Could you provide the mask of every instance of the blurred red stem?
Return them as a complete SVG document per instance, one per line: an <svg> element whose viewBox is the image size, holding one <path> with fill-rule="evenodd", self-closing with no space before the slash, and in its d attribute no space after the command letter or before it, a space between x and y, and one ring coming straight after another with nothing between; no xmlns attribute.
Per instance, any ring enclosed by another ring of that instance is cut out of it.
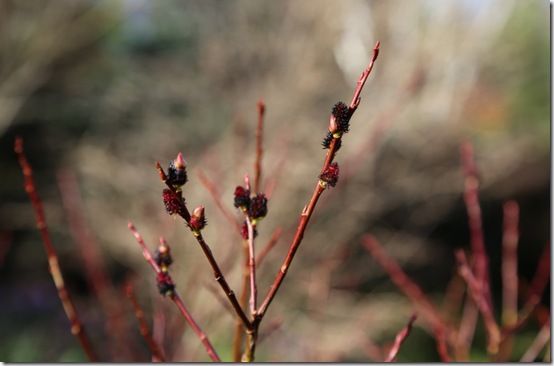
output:
<svg viewBox="0 0 554 366"><path fill-rule="evenodd" d="M432 304L417 284L412 281L395 261L387 255L377 240L371 235L365 235L362 240L364 246L371 254L379 264L388 274L397 287L412 301L412 303L421 309L421 313L430 324L433 329L437 329L444 332L449 329L442 318L438 310Z"/></svg>
<svg viewBox="0 0 554 366"><path fill-rule="evenodd" d="M547 323L542 327L535 339L531 345L527 350L519 362L524 362L529 363L535 361L535 360L543 348L544 348L551 336L550 318Z"/></svg>
<svg viewBox="0 0 554 366"><path fill-rule="evenodd" d="M517 261L519 206L516 201L510 201L505 203L503 207L504 213L503 247L502 256L502 272L503 296L502 319L503 325L509 327L517 324L518 284Z"/></svg>
<svg viewBox="0 0 554 366"><path fill-rule="evenodd" d="M265 109L265 102L261 99L257 102L258 119L256 131L256 155L254 167L254 193L259 193L262 171L263 144L263 128Z"/></svg>
<svg viewBox="0 0 554 366"><path fill-rule="evenodd" d="M20 166L24 177L24 186L34 210L37 227L41 235L42 241L47 255L50 272L56 287L66 315L71 324L71 333L79 340L80 344L88 358L92 362L96 362L98 359L82 324L74 304L66 287L63 275L60 268L57 253L51 241L44 214L43 206L37 191L33 176L32 169L25 156L22 139L18 137L15 141L14 148Z"/></svg>
<svg viewBox="0 0 554 366"><path fill-rule="evenodd" d="M202 170L198 169L197 171L197 175L201 183L206 189L210 194L214 202L218 208L222 213L227 220L235 229L238 235L242 238L241 230L241 226L237 221L235 217L225 206L221 200L221 197L213 181L212 181L206 176Z"/></svg>
<svg viewBox="0 0 554 366"><path fill-rule="evenodd" d="M500 330L496 321L489 303L481 286L482 282L480 282L472 272L464 252L461 250L456 251L456 256L459 267L459 273L466 282L468 286L471 297L475 303L483 317L488 338L488 344L487 349L490 354L497 354L500 341Z"/></svg>
<svg viewBox="0 0 554 366"><path fill-rule="evenodd" d="M151 332L144 315L144 312L139 304L135 295L133 287L130 281L125 284L125 293L127 297L133 306L134 310L135 317L139 323L139 327L140 333L146 342L153 356L157 362L165 362L165 358L162 352L160 347L154 339Z"/></svg>
<svg viewBox="0 0 554 366"><path fill-rule="evenodd" d="M413 324L417 317L417 315L413 314L405 327L396 335L394 343L389 352L384 362L390 362L394 361L399 351L401 346L409 335L411 331Z"/></svg>
<svg viewBox="0 0 554 366"><path fill-rule="evenodd" d="M107 334L114 336L114 341L109 342L112 355L117 360L129 360L132 354L127 343L126 330L121 318L123 311L119 302L115 301L117 292L107 272L99 250L99 246L90 230L83 213L84 205L82 201L76 176L68 170L60 169L57 175L57 180L71 235L77 245L82 256L86 278L94 294L98 299L102 309L108 318L105 324Z"/></svg>

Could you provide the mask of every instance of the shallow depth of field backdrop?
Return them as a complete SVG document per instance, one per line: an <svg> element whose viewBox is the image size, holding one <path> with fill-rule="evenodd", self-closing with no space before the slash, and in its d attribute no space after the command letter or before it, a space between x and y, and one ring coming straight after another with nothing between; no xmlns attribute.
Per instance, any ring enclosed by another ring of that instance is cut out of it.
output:
<svg viewBox="0 0 554 366"><path fill-rule="evenodd" d="M0 361L84 361L84 355L72 335L50 276L45 255L13 150L14 136L23 136L67 284L102 360L115 359L105 343L105 317L84 276L82 254L72 236L57 181L64 171L76 176L83 203L81 209L109 273L119 290L130 272L149 322L156 313L156 339L163 339L170 360L208 360L198 341L177 315L174 307L158 295L152 275L126 225L131 218L152 247L162 234L174 250L176 287L225 360L230 359L234 319L219 301L210 268L183 222L166 215L161 198L162 185L153 167L156 159L165 164L182 150L188 165L187 199L193 207L204 203L209 223L204 233L217 258L227 263L229 283L238 290L241 281L242 245L198 178L199 170L215 182L225 204L232 210L232 193L246 172L253 172L256 103L261 96L267 102L263 183L272 191L268 216L260 223L258 244L261 248L279 225L284 235L258 271L260 296L264 295L286 252L299 214L310 195L325 154L321 146L332 105L339 100L349 101L358 75L368 63L374 43L381 40L381 52L337 159L342 169L338 185L324 194L289 273L260 330L268 333L256 349L258 361L370 361L370 344L388 345L412 313L413 306L360 244L362 233L372 233L440 308L455 268L454 249L470 247L459 154L461 140L472 141L482 183L481 196L486 244L490 256L493 296L497 305L501 303L500 270L503 202L513 198L521 204L519 274L522 285L531 280L544 247L548 244L550 228L549 9L548 1L395 1L71 1L4 1L0 2L0 328ZM398 357L399 361L438 361L434 340L420 317ZM120 360L150 360L126 297L115 295L129 310L123 317L135 347L114 357ZM516 338L513 359L519 359L541 327L534 317ZM485 332L479 322L471 354L472 361L486 356ZM548 289L542 305L550 309ZM446 317L456 318L459 308Z"/></svg>

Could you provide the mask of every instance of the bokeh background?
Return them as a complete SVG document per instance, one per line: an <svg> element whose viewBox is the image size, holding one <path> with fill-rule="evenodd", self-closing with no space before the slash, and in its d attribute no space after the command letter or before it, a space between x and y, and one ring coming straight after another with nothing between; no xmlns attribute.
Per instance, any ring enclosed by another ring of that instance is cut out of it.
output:
<svg viewBox="0 0 554 366"><path fill-rule="evenodd" d="M455 270L454 249L470 246L458 147L463 140L472 141L482 182L481 197L486 245L490 257L493 293L497 306L501 298L500 270L503 202L514 198L521 206L519 273L522 284L530 282L550 235L549 5L547 1L436 0L400 1L142 1L5 1L0 1L0 251L0 359L4 361L85 361L84 355L71 334L53 284L13 150L14 137L23 136L63 271L87 329L104 360L145 361L150 357L121 286L131 274L137 295L170 360L208 360L197 340L172 307L157 294L153 277L126 225L131 218L152 248L163 234L172 246L176 263L173 270L181 295L224 359L230 360L234 319L218 299L210 269L184 223L165 214L160 195L163 187L153 167L155 161L168 162L181 150L187 161L190 180L185 190L189 205L205 205L209 222L205 236L236 290L241 282L242 244L198 178L200 171L215 183L223 202L232 210L232 193L246 172L253 173L257 100L263 98L267 104L262 184L271 195L268 217L260 223L259 249L279 226L284 234L258 271L260 295L264 295L286 252L299 214L309 197L325 154L321 147L332 105L339 100L349 101L356 81L369 60L374 43L381 40L381 52L337 159L342 169L338 186L325 193L286 280L265 321L257 354L258 361L372 361L371 344L388 345L414 309L360 243L361 234L372 233L440 308ZM119 304L129 346L109 347L105 314L85 274L83 254L91 244L101 252L101 261L115 287L110 299ZM435 344L423 321L419 319L398 357L399 361L438 361ZM541 326L534 318L518 335L512 359L519 359ZM60 185L74 180L78 189L77 214L65 210ZM470 359L481 360L486 356L485 333L479 323ZM81 215L90 240L78 244L69 219ZM550 308L548 290L542 306Z"/></svg>

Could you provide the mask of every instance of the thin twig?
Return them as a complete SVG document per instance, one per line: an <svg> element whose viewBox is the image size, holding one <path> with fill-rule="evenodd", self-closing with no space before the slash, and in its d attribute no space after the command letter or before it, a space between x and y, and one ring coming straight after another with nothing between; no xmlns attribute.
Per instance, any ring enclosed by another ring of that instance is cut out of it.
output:
<svg viewBox="0 0 554 366"><path fill-rule="evenodd" d="M274 231L269 241L256 257L256 263L258 267L259 267L268 254L275 246L278 242L282 234L282 229L279 227L274 230Z"/></svg>
<svg viewBox="0 0 554 366"><path fill-rule="evenodd" d="M463 174L464 174L464 191L463 195L468 217L470 232L470 239L472 251L473 266L478 280L482 283L483 293L492 308L492 302L490 296L490 286L488 280L488 259L485 248L482 224L481 209L479 201L479 178L477 168L474 160L473 147L470 142L465 142L461 144L460 151ZM464 310L457 341L457 352L458 356L467 355L472 342L478 319L478 310L469 296L466 298Z"/></svg>
<svg viewBox="0 0 554 366"><path fill-rule="evenodd" d="M245 219L248 229L248 247L249 251L248 260L249 271L250 285L250 301L249 299L250 310L252 317L255 317L257 310L257 295L256 272L256 267L254 241L254 226L250 218L247 215Z"/></svg>
<svg viewBox="0 0 554 366"><path fill-rule="evenodd" d="M440 329L436 329L434 337L436 342L437 351L442 362L450 363L452 360L451 356L449 355L447 341L445 333L444 335L444 330Z"/></svg>
<svg viewBox="0 0 554 366"><path fill-rule="evenodd" d="M482 290L486 300L490 302L490 290L488 268L488 257L485 249L481 209L479 201L479 186L480 184L476 165L474 160L473 147L471 143L466 141L461 146L461 158L464 176L464 200L467 212L470 231L471 245L474 263L474 269L477 280L481 282Z"/></svg>
<svg viewBox="0 0 554 366"><path fill-rule="evenodd" d="M542 254L535 274L531 283L530 290L526 303L529 307L536 303L537 304L539 303L543 293L550 279L550 265L551 261L550 252L550 245L546 245Z"/></svg>
<svg viewBox="0 0 554 366"><path fill-rule="evenodd" d="M260 188L262 172L263 143L263 128L265 109L265 105L264 100L260 99L257 104L258 115L258 119L256 131L256 155L254 167L254 193L258 193Z"/></svg>
<svg viewBox="0 0 554 366"><path fill-rule="evenodd" d="M165 358L161 350L161 348L154 339L151 332L147 322L145 318L144 312L141 307L135 295L133 287L130 281L126 283L125 288L124 288L126 296L132 304L133 306L135 316L139 324L140 333L146 342L153 356L157 362L165 362Z"/></svg>
<svg viewBox="0 0 554 366"><path fill-rule="evenodd" d="M468 353L472 343L479 315L479 311L468 293L464 302L462 317L456 337L455 348L456 361L467 361L469 356Z"/></svg>
<svg viewBox="0 0 554 366"><path fill-rule="evenodd" d="M178 293L175 290L170 296L171 299L175 304L189 325L193 330L202 343L208 354L213 361L220 362L220 359L207 336L198 325L187 309ZM142 250L142 253L145 259L150 265L156 274L157 275L162 271L154 259L143 239L133 224L129 221L128 226L129 230L131 231ZM168 275L171 282L173 281L169 274Z"/></svg>
<svg viewBox="0 0 554 366"><path fill-rule="evenodd" d="M281 177L284 170L285 165L288 160L289 148L289 137L284 137L283 141L279 147L280 158L276 164L276 166L270 170L264 186L264 192L269 200L272 197L276 187Z"/></svg>
<svg viewBox="0 0 554 366"><path fill-rule="evenodd" d="M214 182L209 179L201 169L197 169L197 175L201 183L206 189L210 194L214 202L218 208L222 213L231 226L233 226L240 237L242 238L241 230L241 226L236 219L235 215L228 210L223 203L221 199L221 196Z"/></svg>
<svg viewBox="0 0 554 366"><path fill-rule="evenodd" d="M249 258L249 248L247 240L242 240L243 249L243 253L244 263L242 269L242 281L239 300L242 309L246 309L248 302L248 291L250 279ZM238 363L241 359L243 342L245 329L241 321L237 318L233 343L233 361Z"/></svg>
<svg viewBox="0 0 554 366"><path fill-rule="evenodd" d="M152 337L159 346L163 353L168 354L165 348L165 338L167 322L163 307L165 303L162 301L160 301L164 299L157 297L154 300L154 305L152 327ZM171 358L170 356L166 356L167 358ZM177 322L182 325L182 322ZM153 362L155 357L152 357ZM183 334L181 331L181 335Z"/></svg>
<svg viewBox="0 0 554 366"><path fill-rule="evenodd" d="M392 258L387 255L377 240L371 235L365 235L362 240L364 246L379 264L387 273L396 286L411 300L413 304L419 308L422 315L430 324L433 329L439 329L445 331L449 329L439 312L423 292L419 286L410 279L398 264Z"/></svg>
<svg viewBox="0 0 554 366"><path fill-rule="evenodd" d="M254 233L255 227L247 213L245 216L245 220L248 230L248 238L247 242L248 246L248 267L249 273L248 275L250 287L250 298L249 302L252 319L255 319L257 312L257 292L256 269L254 242ZM246 362L253 362L258 335L258 329L256 325L252 330L247 329L246 336L247 334L247 342L244 354L243 355L242 360Z"/></svg>
<svg viewBox="0 0 554 366"><path fill-rule="evenodd" d="M536 359L540 352L548 342L551 336L550 319L541 329L535 339L531 345L527 350L519 362L528 362L526 363L532 362Z"/></svg>
<svg viewBox="0 0 554 366"><path fill-rule="evenodd" d="M101 256L98 245L85 219L83 209L84 205L80 194L77 179L74 174L68 170L60 169L57 174L57 181L71 236L78 247L83 260L85 273L90 287L98 300L103 311L108 318L105 323L106 333L114 337L114 341L109 343L110 350L114 360L129 360L132 356L126 335L127 330L121 316L124 312L120 302L114 301L117 297L117 292L108 274Z"/></svg>
<svg viewBox="0 0 554 366"><path fill-rule="evenodd" d="M491 354L496 354L501 340L501 333L489 303L481 286L482 284L472 272L464 252L461 249L455 252L459 267L459 273L466 282L468 286L470 295L481 313L487 331L488 341L487 351Z"/></svg>
<svg viewBox="0 0 554 366"><path fill-rule="evenodd" d="M458 273L456 272L451 279L446 289L443 302L441 312L447 321L454 320L454 317L459 313L460 307L463 301L465 290L465 283Z"/></svg>
<svg viewBox="0 0 554 366"><path fill-rule="evenodd" d="M251 329L252 327L251 323L242 309L235 295L234 291L232 291L225 278L210 248L203 237L202 232L193 232L193 235L197 241L212 268L216 280L226 295L238 316L243 323L246 329ZM184 201L181 196L179 203L180 207L179 214L185 221L190 228L191 215ZM176 189L167 182L167 176L158 161L156 167L163 182L167 185L169 189L176 193Z"/></svg>
<svg viewBox="0 0 554 366"><path fill-rule="evenodd" d="M527 297L523 306L517 316L517 322L513 326L504 328L503 333L504 337L508 337L516 331L522 328L527 322L540 303L543 293L550 278L550 247L548 244L544 249L537 267L537 269L532 281L529 289L527 292Z"/></svg>
<svg viewBox="0 0 554 366"><path fill-rule="evenodd" d="M502 255L502 273L503 295L502 320L503 326L508 327L515 325L517 323L518 283L517 263L518 229L519 207L516 201L509 201L503 205L504 215L503 248Z"/></svg>
<svg viewBox="0 0 554 366"><path fill-rule="evenodd" d="M307 226L319 199L325 188L318 181L315 187L311 198L308 204L302 212L300 216L300 220L295 234L286 256L278 272L270 289L258 311L256 321L259 323L265 314L269 306L274 298L284 279L297 250L303 238ZM359 79L350 104L351 113L353 114L359 105L361 91L373 68L374 63L378 56L380 43L378 41L373 50L373 56L367 68L362 73ZM337 151L337 142L342 138L333 138L330 144L326 158L321 171L325 171L333 161Z"/></svg>
<svg viewBox="0 0 554 366"><path fill-rule="evenodd" d="M410 318L406 326L396 335L395 340L393 345L389 351L387 356L384 362L390 362L394 361L399 351L401 346L409 335L411 331L413 324L417 317L414 313Z"/></svg>
<svg viewBox="0 0 554 366"><path fill-rule="evenodd" d="M14 148L16 155L24 177L24 186L34 210L37 227L41 235L42 239L47 255L50 272L56 287L66 315L71 324L71 332L79 341L88 358L92 362L96 362L98 359L83 326L73 302L67 289L65 283L59 264L57 253L51 241L49 231L47 227L43 206L37 191L33 176L32 169L25 156L22 139L18 137L15 141Z"/></svg>

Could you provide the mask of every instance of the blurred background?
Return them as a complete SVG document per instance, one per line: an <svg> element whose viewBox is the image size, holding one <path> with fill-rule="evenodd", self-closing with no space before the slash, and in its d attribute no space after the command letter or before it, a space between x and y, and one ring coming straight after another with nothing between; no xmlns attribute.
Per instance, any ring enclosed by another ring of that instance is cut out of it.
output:
<svg viewBox="0 0 554 366"><path fill-rule="evenodd" d="M511 198L520 204L519 278L522 286L531 281L550 235L549 6L548 1L436 0L400 1L169 1L1 1L0 6L0 164L0 360L27 362L86 361L70 329L48 270L47 261L13 149L14 136L23 136L60 263L81 317L102 360L147 361L151 358L122 287L130 275L156 339L162 344L169 361L208 360L203 350L172 304L158 295L153 275L126 226L131 218L152 249L163 234L173 248L175 263L172 270L183 299L225 360L230 360L234 320L221 301L210 268L182 221L166 215L160 195L163 187L154 168L155 160L167 164L180 150L187 159L189 178L185 193L190 206L205 205L209 223L204 234L233 288L241 288L242 242L199 179L202 174L214 183L224 205L241 220L232 205L233 191L246 172L253 174L257 101L262 97L266 104L262 185L270 197L268 216L260 224L257 245L259 251L279 226L283 235L258 270L260 296L265 295L292 238L299 213L308 200L325 156L320 143L326 132L330 110L337 100L349 102L358 76L367 65L375 42L381 40L381 52L337 159L342 169L338 186L324 193L291 269L261 328L262 339L256 350L258 361L375 361L375 345L387 346L412 313L414 307L360 243L361 235L371 232L448 318L459 319L462 303L442 309L448 286L456 272L453 250L470 246L459 153L462 140L472 141L480 176L484 234L490 261L493 296L500 319L501 283L502 204ZM434 340L423 318L419 319L397 358L401 361L439 361ZM97 251L113 290L101 302L87 276L91 253ZM511 359L519 360L542 326L535 316L518 334ZM485 334L480 321L469 358L477 362L486 356ZM116 320L125 345L106 341ZM107 321L106 304L116 304L118 319ZM550 310L548 289L541 305Z"/></svg>

